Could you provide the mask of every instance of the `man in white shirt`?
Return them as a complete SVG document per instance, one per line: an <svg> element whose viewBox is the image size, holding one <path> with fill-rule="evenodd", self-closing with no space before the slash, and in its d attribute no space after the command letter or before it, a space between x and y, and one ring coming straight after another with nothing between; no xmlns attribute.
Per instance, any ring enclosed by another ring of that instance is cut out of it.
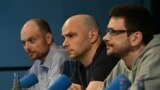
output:
<svg viewBox="0 0 160 90"><path fill-rule="evenodd" d="M63 73L63 68L64 62L68 59L64 50L60 47L55 44L53 38L52 33L50 29L49 24L45 21L41 19L29 19L24 25L21 31L21 40L25 51L29 56L31 59L35 61L28 73L26 75L30 73L35 73L39 81L39 82L35 85L28 89L31 90L47 90L50 85L54 83L54 82L61 73Z"/></svg>

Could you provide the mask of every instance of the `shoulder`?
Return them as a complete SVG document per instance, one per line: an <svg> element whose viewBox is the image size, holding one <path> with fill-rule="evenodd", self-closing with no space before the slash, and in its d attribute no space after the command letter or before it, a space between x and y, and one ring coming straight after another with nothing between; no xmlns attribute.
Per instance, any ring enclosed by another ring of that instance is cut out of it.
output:
<svg viewBox="0 0 160 90"><path fill-rule="evenodd" d="M54 43L51 49L52 51L51 50L53 58L63 58L68 59L68 58L67 54L62 46L59 46L55 44Z"/></svg>
<svg viewBox="0 0 160 90"><path fill-rule="evenodd" d="M120 74L125 73L123 72L124 70L125 69L123 60L120 60L117 64L113 69L111 72L105 80L104 82L107 87L111 81L114 80L115 77Z"/></svg>
<svg viewBox="0 0 160 90"><path fill-rule="evenodd" d="M30 69L29 68L29 73L33 73L38 74L38 70L40 65L40 61L38 60L34 61L34 62Z"/></svg>
<svg viewBox="0 0 160 90"><path fill-rule="evenodd" d="M67 54L63 47L61 46L57 46L57 53L63 55L65 55L66 57Z"/></svg>

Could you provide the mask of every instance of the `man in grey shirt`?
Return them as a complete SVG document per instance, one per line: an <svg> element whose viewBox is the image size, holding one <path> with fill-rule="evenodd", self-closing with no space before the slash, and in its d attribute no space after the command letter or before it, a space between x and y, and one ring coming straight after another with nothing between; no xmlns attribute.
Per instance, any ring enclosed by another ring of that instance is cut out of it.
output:
<svg viewBox="0 0 160 90"><path fill-rule="evenodd" d="M28 89L31 90L47 90L49 86L53 84L54 82L63 71L63 66L65 61L68 59L65 52L64 52L63 48L62 48L58 46L54 43L52 33L49 26L47 22L41 19L29 19L24 25L21 31L21 40L25 51L29 56L31 59L35 61L34 63L27 74L26 75L30 73L35 73L39 81L39 82L35 85Z"/></svg>
<svg viewBox="0 0 160 90"><path fill-rule="evenodd" d="M115 67L111 72L109 76L107 77L105 81L104 88L106 87L106 88L110 87L110 82L111 84L119 74L122 74L127 76L131 83L131 86L129 90L159 90L160 88L160 71L159 73L160 65L160 53L159 55L160 47L160 34L157 34L157 35L153 37L155 33L155 27L151 15L147 9L142 6L133 4L128 4L126 5L118 6L113 8L110 12L109 17L110 17L108 25L107 24L108 31L104 37L103 38L106 44L107 49L107 53L108 55L112 55L120 57L121 59ZM121 84L120 87L123 87L123 84ZM123 79L122 83L125 80ZM124 89L127 90L129 89Z"/></svg>

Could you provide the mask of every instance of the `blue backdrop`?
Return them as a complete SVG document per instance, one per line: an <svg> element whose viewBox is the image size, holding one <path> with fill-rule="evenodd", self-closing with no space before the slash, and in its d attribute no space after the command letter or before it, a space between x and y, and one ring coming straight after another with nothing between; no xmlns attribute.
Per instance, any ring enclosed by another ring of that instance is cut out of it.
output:
<svg viewBox="0 0 160 90"><path fill-rule="evenodd" d="M81 13L85 13L93 15L98 21L100 24L102 35L104 35L108 17L107 15L109 10L114 6L126 3L138 3L142 4L152 12L153 11L155 16L160 15L155 11L158 10L154 5L155 10L152 8L154 3L151 2L151 0L1 0L0 3L0 90L11 90L13 77L13 72L19 72L21 76L23 75L26 69L32 65L32 62L25 53L22 46L20 39L20 31L23 25L29 18L33 18L33 17L45 19L50 25L52 30L55 42L61 45L62 41L61 36L61 28L65 20L72 15Z"/></svg>

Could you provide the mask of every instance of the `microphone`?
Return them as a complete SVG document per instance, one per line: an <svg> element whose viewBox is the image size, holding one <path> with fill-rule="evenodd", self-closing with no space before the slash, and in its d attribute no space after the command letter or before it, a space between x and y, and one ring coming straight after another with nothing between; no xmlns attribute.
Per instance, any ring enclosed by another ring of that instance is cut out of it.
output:
<svg viewBox="0 0 160 90"><path fill-rule="evenodd" d="M38 83L39 82L37 77L34 73L30 73L24 77L21 79L20 78L20 82L21 88L29 88L34 85Z"/></svg>
<svg viewBox="0 0 160 90"><path fill-rule="evenodd" d="M50 86L48 90L66 90L70 87L72 83L70 78L65 75L61 75L53 84L53 85Z"/></svg>
<svg viewBox="0 0 160 90"><path fill-rule="evenodd" d="M125 75L121 74L119 75L110 83L108 87L107 86L105 90L128 90L128 89L131 85L131 83L127 77Z"/></svg>

